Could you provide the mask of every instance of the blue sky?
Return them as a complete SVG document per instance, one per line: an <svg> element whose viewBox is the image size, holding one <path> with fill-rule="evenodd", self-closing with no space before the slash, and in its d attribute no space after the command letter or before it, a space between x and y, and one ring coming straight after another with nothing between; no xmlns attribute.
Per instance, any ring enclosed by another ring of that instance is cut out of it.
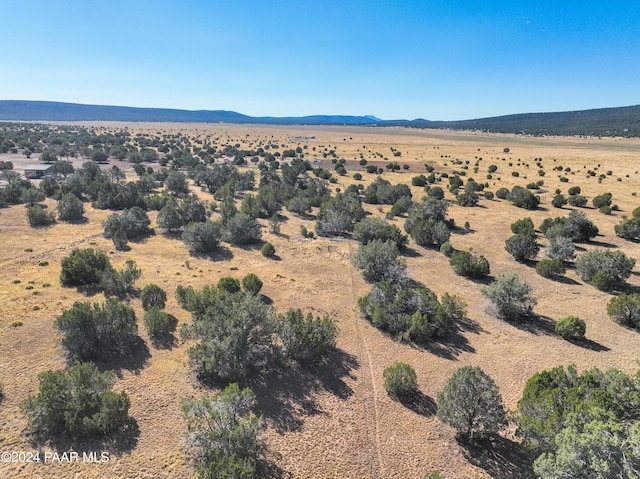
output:
<svg viewBox="0 0 640 479"><path fill-rule="evenodd" d="M383 118L467 119L523 112L559 111L640 104L640 1L428 1L314 1L204 0L166 1L74 0L60 1L0 0L3 21L0 30L0 99L46 100L98 104L195 109L225 109L258 116L292 116L316 114L371 114Z"/></svg>

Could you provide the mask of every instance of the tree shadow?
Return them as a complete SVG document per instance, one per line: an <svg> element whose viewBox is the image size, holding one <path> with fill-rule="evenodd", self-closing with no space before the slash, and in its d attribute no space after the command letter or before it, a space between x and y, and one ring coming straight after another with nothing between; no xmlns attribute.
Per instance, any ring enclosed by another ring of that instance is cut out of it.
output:
<svg viewBox="0 0 640 479"><path fill-rule="evenodd" d="M501 479L534 479L535 476L533 472L531 460L524 449L521 444L501 436L494 437L481 440L468 444L460 440L458 441L463 449L463 454L471 464L482 469L490 476Z"/></svg>
<svg viewBox="0 0 640 479"><path fill-rule="evenodd" d="M293 474L283 470L275 463L282 460L282 455L278 453L270 451L267 451L266 457L258 460L257 469L260 478L267 479L293 479Z"/></svg>
<svg viewBox="0 0 640 479"><path fill-rule="evenodd" d="M431 353L446 360L456 360L459 355L463 353L475 353L476 351L463 334L463 330L457 323L443 336L424 343L416 345Z"/></svg>
<svg viewBox="0 0 640 479"><path fill-rule="evenodd" d="M419 390L409 397L395 398L394 399L408 409L409 409L415 413L424 417L429 417L434 416L437 410L437 405L433 398L424 394L423 392Z"/></svg>
<svg viewBox="0 0 640 479"><path fill-rule="evenodd" d="M417 250L413 248L405 246L400 249L400 252L402 256L407 256L405 257L413 258L422 257L422 254Z"/></svg>
<svg viewBox="0 0 640 479"><path fill-rule="evenodd" d="M44 445L49 445L54 451L60 453L68 451L78 451L80 455L83 452L102 451L106 451L111 455L120 455L131 452L136 448L140 434L140 430L137 422L135 418L129 417L124 426L120 430L115 431L104 437L93 437L77 439L64 434L55 436L44 440L36 435L32 435L29 439L30 443L35 447L39 449ZM98 452L97 461L101 458Z"/></svg>
<svg viewBox="0 0 640 479"><path fill-rule="evenodd" d="M568 285L579 285L583 284L571 278L564 276L556 276L558 277L553 277L547 278L545 278L555 282Z"/></svg>
<svg viewBox="0 0 640 479"><path fill-rule="evenodd" d="M538 335L555 335L555 321L546 316L533 313L519 320L509 321L505 321L518 329Z"/></svg>
<svg viewBox="0 0 640 479"><path fill-rule="evenodd" d="M227 248L223 247L218 247L214 252L206 253L190 253L195 258L204 259L216 262L220 261L221 262L230 260L234 258L233 252Z"/></svg>
<svg viewBox="0 0 640 479"><path fill-rule="evenodd" d="M582 340L569 340L569 342L577 346L596 352L603 352L610 351L610 348L603 345L595 341L588 339L584 339Z"/></svg>
<svg viewBox="0 0 640 479"><path fill-rule="evenodd" d="M593 239L588 241L588 244L604 248L618 248L618 246L612 243L601 241L593 240Z"/></svg>
<svg viewBox="0 0 640 479"><path fill-rule="evenodd" d="M113 370L118 378L122 378L122 371L126 370L138 375L145 366L151 355L148 347L144 341L137 335L131 348L129 354L106 361L96 362L96 366L103 372L107 370Z"/></svg>
<svg viewBox="0 0 640 479"><path fill-rule="evenodd" d="M257 397L256 413L263 415L279 434L300 430L303 426L305 417L323 413L314 396L323 391L329 392L338 398L344 400L354 394L353 389L345 382L345 378L355 379L354 371L360 367L356 357L340 349L336 349L328 355L324 362L311 368L294 368L284 369L276 376L260 377L250 383Z"/></svg>

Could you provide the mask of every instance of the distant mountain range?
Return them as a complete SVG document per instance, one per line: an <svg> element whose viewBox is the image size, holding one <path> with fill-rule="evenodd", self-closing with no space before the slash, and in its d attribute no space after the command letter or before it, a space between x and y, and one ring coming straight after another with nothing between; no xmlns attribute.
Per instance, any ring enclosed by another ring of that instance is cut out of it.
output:
<svg viewBox="0 0 640 479"><path fill-rule="evenodd" d="M318 115L299 117L254 117L227 110L189 110L92 105L42 101L0 100L0 120L9 121L108 121L143 122L188 122L289 125L351 125L374 126L399 126L417 128L471 130L536 135L560 135L619 136L640 137L640 105L633 106L550 113L528 113L459 121L432 121L423 119L407 120L382 120L374 116Z"/></svg>

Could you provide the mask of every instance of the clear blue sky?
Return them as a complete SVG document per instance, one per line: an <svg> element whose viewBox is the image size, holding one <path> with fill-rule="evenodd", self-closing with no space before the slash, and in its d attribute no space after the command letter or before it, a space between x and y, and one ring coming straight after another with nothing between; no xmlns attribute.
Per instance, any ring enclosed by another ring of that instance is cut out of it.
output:
<svg viewBox="0 0 640 479"><path fill-rule="evenodd" d="M195 0L173 1L68 0L64 1L0 0L3 21L0 27L0 99L46 100L98 104L195 109L225 109L258 116L285 116L317 114L371 114L383 118L465 119L524 112L559 111L640 104L640 1L532 1L415 0L411 1Z"/></svg>

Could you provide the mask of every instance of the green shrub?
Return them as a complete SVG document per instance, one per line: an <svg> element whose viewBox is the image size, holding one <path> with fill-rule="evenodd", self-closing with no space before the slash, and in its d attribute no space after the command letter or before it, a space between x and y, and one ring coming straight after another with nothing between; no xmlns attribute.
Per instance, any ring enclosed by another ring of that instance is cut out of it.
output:
<svg viewBox="0 0 640 479"><path fill-rule="evenodd" d="M599 289L607 291L614 289L623 287L635 264L636 260L628 257L622 252L602 249L596 249L580 255L575 261L576 271L583 280Z"/></svg>
<svg viewBox="0 0 640 479"><path fill-rule="evenodd" d="M489 263L484 256L475 256L466 251L455 251L450 258L450 263L456 273L462 276L473 278L482 278L488 276L490 271L490 267Z"/></svg>
<svg viewBox="0 0 640 479"><path fill-rule="evenodd" d="M513 256L516 261L521 262L533 259L538 253L540 248L536 241L534 236L523 234L516 234L506 240L505 245L505 249Z"/></svg>
<svg viewBox="0 0 640 479"><path fill-rule="evenodd" d="M255 404L255 396L249 388L242 389L236 384L231 384L220 393L213 396L206 394L201 399L184 401L182 408L187 425L187 443L192 446L190 450L201 479L254 479L261 476L258 471L258 461L265 448L259 437L264 431L265 423L262 417L251 416L251 410Z"/></svg>
<svg viewBox="0 0 640 479"><path fill-rule="evenodd" d="M87 360L107 360L112 358L129 354L137 342L137 325L134 311L131 307L113 298L109 298L102 304L83 302L75 302L71 309L66 310L55 320L54 325L63 334L62 345L67 351L70 359Z"/></svg>
<svg viewBox="0 0 640 479"><path fill-rule="evenodd" d="M599 209L600 208L604 206L610 206L612 201L612 194L610 193L607 193L600 195L593 198L592 202L594 207Z"/></svg>
<svg viewBox="0 0 640 479"><path fill-rule="evenodd" d="M511 231L516 235L522 235L535 236L535 230L533 221L528 217L518 220L511 224Z"/></svg>
<svg viewBox="0 0 640 479"><path fill-rule="evenodd" d="M60 281L63 286L74 286L95 285L99 284L103 273L107 270L112 268L109 259L105 253L89 248L86 249L74 249L69 256L63 259L61 265Z"/></svg>
<svg viewBox="0 0 640 479"><path fill-rule="evenodd" d="M495 306L499 316L508 321L519 320L524 318L530 315L537 301L532 295L533 288L527 283L520 280L517 274L511 273L500 276L493 282L482 290L482 294L490 300Z"/></svg>
<svg viewBox="0 0 640 479"><path fill-rule="evenodd" d="M581 188L578 186L573 186L568 189L568 193L570 196L579 195L581 192Z"/></svg>
<svg viewBox="0 0 640 479"><path fill-rule="evenodd" d="M277 325L276 329L282 342L282 353L286 357L302 363L316 363L322 360L335 346L335 341L337 333L337 325L327 316L314 318L310 312L305 317L300 309L290 309L283 315L278 315L275 320Z"/></svg>
<svg viewBox="0 0 640 479"><path fill-rule="evenodd" d="M150 220L146 212L139 207L135 206L124 210L120 213L114 213L107 218L103 223L104 231L103 236L110 240L118 230L122 230L126 235L128 239L132 239L144 236L149 234L151 230L149 228Z"/></svg>
<svg viewBox="0 0 640 479"><path fill-rule="evenodd" d="M499 390L493 379L478 367L464 366L454 372L442 391L437 394L437 415L440 420L453 427L466 441L470 442L496 433L507 425L507 418Z"/></svg>
<svg viewBox="0 0 640 479"><path fill-rule="evenodd" d="M115 374L111 371L100 372L96 366L90 363L76 363L66 371L45 371L38 376L40 383L38 395L30 396L20 405L27 418L31 430L43 440L66 433L75 438L105 435L122 428L127 423L130 400L125 392L115 393L111 389L115 381Z"/></svg>
<svg viewBox="0 0 640 479"><path fill-rule="evenodd" d="M118 229L112 237L112 240L115 248L119 251L123 251L127 249L128 241L126 234L122 229Z"/></svg>
<svg viewBox="0 0 640 479"><path fill-rule="evenodd" d="M546 278L554 279L559 277L566 273L566 269L562 261L558 259L543 259L536 264L536 272L540 275Z"/></svg>
<svg viewBox="0 0 640 479"><path fill-rule="evenodd" d="M220 289L232 294L239 292L241 289L239 280L235 278L231 277L223 277L219 279L217 286Z"/></svg>
<svg viewBox="0 0 640 479"><path fill-rule="evenodd" d="M454 247L452 246L450 242L446 241L448 242L443 243L440 248L440 252L444 254L447 257L451 257L452 254L456 251Z"/></svg>
<svg viewBox="0 0 640 479"><path fill-rule="evenodd" d="M506 199L516 206L522 208L529 210L536 210L540 202L540 199L528 190L520 186L514 186L507 196Z"/></svg>
<svg viewBox="0 0 640 479"><path fill-rule="evenodd" d="M496 196L501 199L506 199L509 193L509 190L503 186L496 191Z"/></svg>
<svg viewBox="0 0 640 479"><path fill-rule="evenodd" d="M552 200L552 206L556 208L561 208L565 205L566 205L568 201L563 194L557 194Z"/></svg>
<svg viewBox="0 0 640 479"><path fill-rule="evenodd" d="M408 364L401 362L397 362L392 365L384 369L383 374L385 391L391 396L400 399L409 399L414 396L418 391L417 376L414 369Z"/></svg>
<svg viewBox="0 0 640 479"><path fill-rule="evenodd" d="M585 338L586 328L586 323L580 318L576 316L569 316L562 319L555 324L555 332L564 339L569 340L582 340Z"/></svg>
<svg viewBox="0 0 640 479"><path fill-rule="evenodd" d="M485 199L490 200L492 200L494 197L494 193L490 191L485 191L484 194Z"/></svg>
<svg viewBox="0 0 640 479"><path fill-rule="evenodd" d="M385 241L377 240L373 240L366 244L361 245L353 259L353 264L361 271L364 278L367 282L374 283L386 280L390 280L397 281L406 278L406 265L402 260L398 259L399 253L397 246L393 241L389 240Z"/></svg>
<svg viewBox="0 0 640 479"><path fill-rule="evenodd" d="M622 294L610 300L607 306L607 312L611 319L618 323L628 327L640 330L640 295L635 293L631 294Z"/></svg>
<svg viewBox="0 0 640 479"><path fill-rule="evenodd" d="M275 248L270 242L266 242L261 248L261 253L264 257L268 258L272 258L275 256L276 252Z"/></svg>
<svg viewBox="0 0 640 479"><path fill-rule="evenodd" d="M619 224L614 227L616 235L622 238L636 241L640 240L640 218L635 216L635 209L634 212L634 217L630 219L625 219Z"/></svg>
<svg viewBox="0 0 640 479"><path fill-rule="evenodd" d="M250 294L254 295L258 295L263 285L263 283L257 275L253 273L248 273L242 280L242 287L244 291Z"/></svg>
<svg viewBox="0 0 640 479"><path fill-rule="evenodd" d="M261 240L262 236L260 224L254 219L242 213L238 213L230 219L226 225L224 233L225 241L235 245L245 245L259 242Z"/></svg>
<svg viewBox="0 0 640 479"><path fill-rule="evenodd" d="M586 197L579 195L573 195L575 196L571 196L568 198L568 202L571 206L578 207L582 207L586 205L587 201Z"/></svg>
<svg viewBox="0 0 640 479"><path fill-rule="evenodd" d="M83 219L84 211L84 207L83 202L71 193L65 193L59 201L57 206L58 216L61 221L80 221Z"/></svg>
<svg viewBox="0 0 640 479"><path fill-rule="evenodd" d="M378 218L372 217L367 217L358 222L355 226L352 237L362 244L367 244L374 240L378 240L385 241L390 240L394 242L399 249L407 245L408 237L402 234L401 230L396 226Z"/></svg>
<svg viewBox="0 0 640 479"><path fill-rule="evenodd" d="M218 249L222 236L222 227L220 222L207 221L203 222L198 222L190 223L185 227L181 237L182 241L187 245L191 254L204 253L211 253Z"/></svg>
<svg viewBox="0 0 640 479"><path fill-rule="evenodd" d="M171 333L174 327L174 322L172 317L165 312L160 310L157 306L154 306L147 310L146 310L143 318L144 324L150 337L154 339L165 337Z"/></svg>
<svg viewBox="0 0 640 479"><path fill-rule="evenodd" d="M154 307L161 309L165 307L167 296L166 292L161 288L154 284L149 284L144 287L141 293L141 299L143 308L145 311L149 310Z"/></svg>
<svg viewBox="0 0 640 479"><path fill-rule="evenodd" d="M27 217L30 227L40 227L52 225L56 222L55 217L52 213L48 212L45 208L39 205L27 207Z"/></svg>

